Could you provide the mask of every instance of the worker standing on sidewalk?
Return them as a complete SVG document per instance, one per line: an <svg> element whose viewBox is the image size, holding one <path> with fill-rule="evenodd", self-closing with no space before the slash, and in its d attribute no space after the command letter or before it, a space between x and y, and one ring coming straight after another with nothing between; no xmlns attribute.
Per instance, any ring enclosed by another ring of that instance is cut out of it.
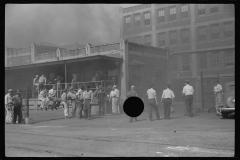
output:
<svg viewBox="0 0 240 160"><path fill-rule="evenodd" d="M183 94L186 106L186 109L189 117L193 117L192 107L193 99L194 90L192 86L189 85L189 81L187 80L185 80L185 86L183 88L182 94Z"/></svg>
<svg viewBox="0 0 240 160"><path fill-rule="evenodd" d="M151 84L149 89L147 91L148 100L149 104L149 120L152 121L152 108L154 108L156 115L157 119L160 120L160 117L157 104L158 104L157 101L157 97L156 92L153 88L154 84Z"/></svg>
<svg viewBox="0 0 240 160"><path fill-rule="evenodd" d="M175 96L173 92L170 88L171 88L170 84L168 84L167 87L168 88L164 90L162 96L162 102L164 105L164 119L170 119L170 114L171 110L170 112L171 108L172 100Z"/></svg>

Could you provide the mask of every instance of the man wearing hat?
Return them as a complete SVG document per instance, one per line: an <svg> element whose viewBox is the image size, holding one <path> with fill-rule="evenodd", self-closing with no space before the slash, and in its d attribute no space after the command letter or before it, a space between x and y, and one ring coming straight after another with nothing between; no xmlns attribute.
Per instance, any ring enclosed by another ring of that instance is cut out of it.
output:
<svg viewBox="0 0 240 160"><path fill-rule="evenodd" d="M12 123L15 124L16 122L17 116L18 118L18 124L21 124L22 118L22 102L21 91L19 90L16 91L17 95L15 95L12 99L14 108L13 111L14 114Z"/></svg>
<svg viewBox="0 0 240 160"><path fill-rule="evenodd" d="M219 83L218 81L215 81L214 91L215 97L215 106L217 114L217 115L221 115L221 113L220 109L223 105L223 94L222 87Z"/></svg>
<svg viewBox="0 0 240 160"><path fill-rule="evenodd" d="M193 99L194 90L192 86L189 85L189 81L187 80L185 80L185 87L184 85L182 93L185 101L186 107L187 112L189 117L193 117L192 107Z"/></svg>
<svg viewBox="0 0 240 160"><path fill-rule="evenodd" d="M91 89L90 91L90 86L87 86L87 88L83 93L84 103L83 101L84 107L84 113L85 119L89 118L87 119L91 120L91 105L93 101L93 93Z"/></svg>
<svg viewBox="0 0 240 160"><path fill-rule="evenodd" d="M96 96L98 100L99 110L99 116L102 116L100 115L104 116L105 112L105 105L106 93L104 89L103 89L101 85L100 85L98 90L97 91Z"/></svg>
<svg viewBox="0 0 240 160"><path fill-rule="evenodd" d="M72 117L76 117L76 112L77 108L76 103L76 99L77 97L74 91L72 86L71 86L68 93L67 94L67 98L69 103L67 103L72 105Z"/></svg>
<svg viewBox="0 0 240 160"><path fill-rule="evenodd" d="M110 93L110 97L109 101L112 100L112 110L113 114L120 114L119 105L119 103L120 91L118 90L116 85L114 85L112 91Z"/></svg>
<svg viewBox="0 0 240 160"><path fill-rule="evenodd" d="M5 105L6 117L5 122L8 123L12 123L13 110L12 106L13 102L12 104L13 91L14 90L10 89L8 90L8 94L5 95Z"/></svg>
<svg viewBox="0 0 240 160"><path fill-rule="evenodd" d="M131 90L127 92L127 98L132 97L138 97L137 93L134 89L135 87L133 84L131 87ZM130 117L129 122L133 122L133 118L136 120L134 121L137 121L137 117L132 117Z"/></svg>

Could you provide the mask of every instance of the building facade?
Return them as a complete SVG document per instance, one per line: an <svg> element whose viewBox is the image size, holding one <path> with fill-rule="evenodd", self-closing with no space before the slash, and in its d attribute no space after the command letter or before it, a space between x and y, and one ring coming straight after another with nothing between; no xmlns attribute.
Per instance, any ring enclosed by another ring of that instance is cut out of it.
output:
<svg viewBox="0 0 240 160"><path fill-rule="evenodd" d="M176 97L175 101L181 101L181 93L183 85L185 79L189 79L196 92L194 99L196 101L201 101L201 89L200 74L202 71L204 79L208 79L204 83L205 92L208 92L212 94L214 78L219 77L221 83L234 80L235 70L235 9L233 4L144 4L126 8L120 8L121 26L121 38L125 38L132 42L164 48L166 47L170 48L171 59L169 64L170 68L170 82L175 93Z"/></svg>
<svg viewBox="0 0 240 160"><path fill-rule="evenodd" d="M88 44L85 47L72 50L68 50L61 48L50 47L33 44L29 47L25 48L5 48L5 93L10 89L19 90L17 89L26 90L27 83L30 88L30 92L34 91L33 80L36 75L45 75L49 81L53 81L58 76L63 77L62 88L67 88L71 83L73 73L77 75L77 83L88 85L94 90L96 89L95 82L92 81L92 76L98 73L99 77L99 81L107 82L110 81L115 83L104 85L109 95L113 84L117 85L121 95L121 105L126 98L126 94L131 85L135 85L140 98L146 99L146 92L150 84L155 83L156 89L159 93L166 87L167 79L166 65L167 55L167 50L155 47L148 46L126 41L128 40L121 39L119 42L92 46ZM162 84L156 83L158 81L162 81ZM109 113L112 110L108 108Z"/></svg>

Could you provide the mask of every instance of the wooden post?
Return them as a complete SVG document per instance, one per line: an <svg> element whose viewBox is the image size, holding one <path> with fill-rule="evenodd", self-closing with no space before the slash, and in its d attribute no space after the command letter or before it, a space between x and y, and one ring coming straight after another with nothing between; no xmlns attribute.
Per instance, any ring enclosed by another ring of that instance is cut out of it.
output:
<svg viewBox="0 0 240 160"><path fill-rule="evenodd" d="M201 93L202 107L202 112L204 109L204 86L203 77L203 73L201 70L200 74L201 72Z"/></svg>
<svg viewBox="0 0 240 160"><path fill-rule="evenodd" d="M27 101L27 118L29 118L29 85L27 83L27 93L26 91L27 97L26 96Z"/></svg>

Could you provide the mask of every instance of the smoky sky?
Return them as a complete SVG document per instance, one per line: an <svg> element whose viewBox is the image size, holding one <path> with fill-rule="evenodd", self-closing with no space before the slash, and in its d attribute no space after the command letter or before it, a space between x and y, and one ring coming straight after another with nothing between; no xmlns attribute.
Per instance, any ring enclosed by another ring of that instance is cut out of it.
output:
<svg viewBox="0 0 240 160"><path fill-rule="evenodd" d="M120 33L119 10L120 5L116 4L7 4L5 7L5 46L14 48L21 47L27 47L31 45L31 43L38 43L45 42L52 43L58 45L65 45L72 44L76 42L80 44L86 45L88 43L95 45L105 43L110 43L119 41L120 37Z"/></svg>

